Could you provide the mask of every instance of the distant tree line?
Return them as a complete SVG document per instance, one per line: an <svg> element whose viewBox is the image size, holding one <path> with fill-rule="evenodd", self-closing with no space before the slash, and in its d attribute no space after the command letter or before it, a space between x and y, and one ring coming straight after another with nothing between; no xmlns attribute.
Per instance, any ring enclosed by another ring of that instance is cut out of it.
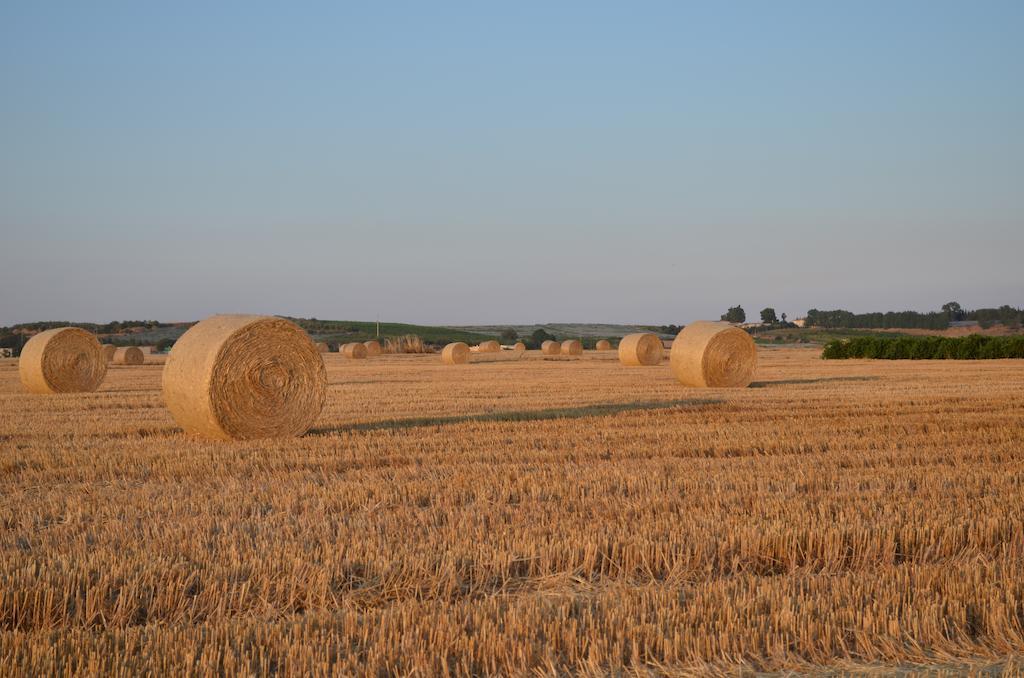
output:
<svg viewBox="0 0 1024 678"><path fill-rule="evenodd" d="M861 358L894 360L943 359L968 360L985 359L1024 358L1024 336L999 337L976 335L964 337L859 337L828 342L823 348L822 359L838 359Z"/></svg>
<svg viewBox="0 0 1024 678"><path fill-rule="evenodd" d="M901 328L946 329L951 321L977 321L983 328L999 323L1012 327L1019 327L1024 321L1024 310L1005 305L995 308L985 308L968 311L964 310L957 302L947 302L940 311L924 312L911 311L891 312L881 312L857 314L843 310L834 310L824 311L816 309L808 310L806 326L826 328Z"/></svg>

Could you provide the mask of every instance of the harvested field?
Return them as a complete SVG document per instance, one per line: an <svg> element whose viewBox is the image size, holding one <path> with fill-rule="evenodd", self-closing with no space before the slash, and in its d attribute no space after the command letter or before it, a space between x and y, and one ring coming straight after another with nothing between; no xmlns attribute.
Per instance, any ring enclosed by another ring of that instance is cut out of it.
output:
<svg viewBox="0 0 1024 678"><path fill-rule="evenodd" d="M0 674L96 673L496 674L639 671L704 674L872 665L1010 666L1024 643L1024 361L821 361L816 349L760 348L755 382L747 389L685 388L666 365L640 370L620 366L613 353L587 353L578 360L551 360L532 350L522 359L446 368L432 355L385 355L368 362L327 353L328 402L310 434L296 439L222 443L183 435L161 401L162 355L142 366L112 366L96 392L45 396L23 391L15 359L0 361Z"/></svg>

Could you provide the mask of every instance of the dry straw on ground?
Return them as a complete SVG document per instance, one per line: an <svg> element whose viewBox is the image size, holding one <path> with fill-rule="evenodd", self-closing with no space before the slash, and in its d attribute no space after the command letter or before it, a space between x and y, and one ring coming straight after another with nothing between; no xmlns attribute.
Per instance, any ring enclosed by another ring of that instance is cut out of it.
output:
<svg viewBox="0 0 1024 678"><path fill-rule="evenodd" d="M145 355L140 347L129 346L127 347L118 347L114 354L113 363L119 365L140 365L145 363Z"/></svg>
<svg viewBox="0 0 1024 678"><path fill-rule="evenodd" d="M434 351L429 345L425 344L419 336L415 335L406 335L401 337L385 339L382 351L385 354L416 354L433 353Z"/></svg>
<svg viewBox="0 0 1024 678"><path fill-rule="evenodd" d="M103 353L104 357L108 363L113 361L117 348L114 344L102 344L101 346Z"/></svg>
<svg viewBox="0 0 1024 678"><path fill-rule="evenodd" d="M546 340L542 343L541 348L542 354L551 356L554 355L559 355L561 351L561 343L553 340Z"/></svg>
<svg viewBox="0 0 1024 678"><path fill-rule="evenodd" d="M571 340L566 340L561 343L560 351L562 355L577 356L583 354L583 349L581 341L576 339L569 339Z"/></svg>
<svg viewBox="0 0 1024 678"><path fill-rule="evenodd" d="M107 362L100 344L94 335L83 329L74 327L63 327L36 333L23 347L19 361L20 380L28 391L41 394L83 392L94 391L103 380L107 370Z"/></svg>
<svg viewBox="0 0 1024 678"><path fill-rule="evenodd" d="M368 352L366 347L363 343L357 342L353 342L342 345L341 351L346 358L353 359L363 359L367 358Z"/></svg>
<svg viewBox="0 0 1024 678"><path fill-rule="evenodd" d="M500 343L495 340L489 340L480 343L478 347L478 353L490 353L499 352L501 349Z"/></svg>
<svg viewBox="0 0 1024 678"><path fill-rule="evenodd" d="M358 384L334 391L318 433L298 440L217 445L182 439L159 400L158 370L111 370L100 394L46 399L21 393L13 361L0 361L0 526L0 675L115 675L185 675L189 672L372 675L481 675L746 675L764 672L830 675L850 671L851 662L876 663L872 675L914 672L901 664L920 661L947 667L979 657L1001 662L1021 647L1020 601L1024 595L1020 442L1022 361L854 363L822 362L814 349L763 349L757 388L683 395L668 370L621 370L596 353L571 362L536 361L449 372L435 361L390 357L357 368L373 390L372 403ZM335 383L352 377L352 366L336 359L327 363Z"/></svg>
<svg viewBox="0 0 1024 678"><path fill-rule="evenodd" d="M382 351L381 345L378 341L374 340L365 341L364 344L366 351L368 357L372 357L381 355Z"/></svg>
<svg viewBox="0 0 1024 678"><path fill-rule="evenodd" d="M611 342L605 339L601 339L596 342L595 346L595 350L600 351L607 351L612 349L612 345Z"/></svg>
<svg viewBox="0 0 1024 678"><path fill-rule="evenodd" d="M652 333L635 333L623 337L618 347L618 357L621 364L628 366L653 366L661 363L664 351L662 343L659 337Z"/></svg>
<svg viewBox="0 0 1024 678"><path fill-rule="evenodd" d="M443 349L441 355L442 364L451 365L468 364L470 357L470 348L465 342L454 342L446 345Z"/></svg>
<svg viewBox="0 0 1024 678"><path fill-rule="evenodd" d="M703 387L746 387L751 383L757 364L757 352L755 343L747 332L728 323L716 322L695 322L685 327L678 335L673 344L670 354L671 368L677 379L686 386Z"/></svg>
<svg viewBox="0 0 1024 678"><path fill-rule="evenodd" d="M330 352L330 345L326 342L316 342L315 346L319 352L324 353Z"/></svg>
<svg viewBox="0 0 1024 678"><path fill-rule="evenodd" d="M295 324L281 318L245 315L219 315L208 318L189 329L174 345L163 371L163 394L165 402L178 424L188 432L223 439L247 439L302 435L315 422L325 403L327 383L323 360L316 346L305 332Z"/></svg>
<svg viewBox="0 0 1024 678"><path fill-rule="evenodd" d="M436 360L394 355L357 363L324 359L333 387L315 434L288 440L216 444L182 435L160 400L160 371L151 367L111 370L97 393L45 398L23 392L14 359L0 361L0 676L379 675L562 676L1020 675L1024 628L1024 504L1021 500L1024 361L821 361L818 349L760 348L756 388L699 391L681 388L669 369L623 369L606 354L451 369Z"/></svg>

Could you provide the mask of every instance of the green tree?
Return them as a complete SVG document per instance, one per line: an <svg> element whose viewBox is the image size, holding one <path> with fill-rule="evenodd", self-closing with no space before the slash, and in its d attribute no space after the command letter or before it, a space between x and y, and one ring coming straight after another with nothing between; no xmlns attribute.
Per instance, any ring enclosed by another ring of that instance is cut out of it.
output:
<svg viewBox="0 0 1024 678"><path fill-rule="evenodd" d="M943 312L947 313L951 321L962 320L964 314L961 305L955 301L945 303L941 308Z"/></svg>
<svg viewBox="0 0 1024 678"><path fill-rule="evenodd" d="M512 341L518 340L519 336L515 329L511 328L507 328L503 330L500 337L505 340Z"/></svg>
<svg viewBox="0 0 1024 678"><path fill-rule="evenodd" d="M742 306L738 305L728 309L727 313L721 316L721 320L733 323L741 323L745 322L746 318L745 312Z"/></svg>
<svg viewBox="0 0 1024 678"><path fill-rule="evenodd" d="M766 324L776 324L778 320L775 309L771 307L765 307L760 313L761 321Z"/></svg>

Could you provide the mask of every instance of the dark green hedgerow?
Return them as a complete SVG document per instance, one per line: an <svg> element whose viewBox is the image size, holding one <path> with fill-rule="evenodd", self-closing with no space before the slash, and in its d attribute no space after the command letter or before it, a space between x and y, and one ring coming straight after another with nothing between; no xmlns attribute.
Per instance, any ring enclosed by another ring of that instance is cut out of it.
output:
<svg viewBox="0 0 1024 678"><path fill-rule="evenodd" d="M965 337L895 337L891 338L861 337L829 341L823 348L822 359L836 359L861 358L898 360L911 359L946 359L967 360L1013 358L1024 359L1024 336L1000 337L972 335Z"/></svg>

